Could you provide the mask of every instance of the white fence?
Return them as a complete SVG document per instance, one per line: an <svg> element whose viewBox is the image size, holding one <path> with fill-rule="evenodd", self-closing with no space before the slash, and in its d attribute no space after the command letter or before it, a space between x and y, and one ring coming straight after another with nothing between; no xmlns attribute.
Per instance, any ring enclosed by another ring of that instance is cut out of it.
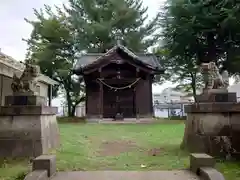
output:
<svg viewBox="0 0 240 180"><path fill-rule="evenodd" d="M78 105L76 108L75 112L75 116L78 117L84 117L85 115L85 106L83 105ZM68 114L68 110L67 106L60 106L59 105L58 110L57 116L67 116Z"/></svg>
<svg viewBox="0 0 240 180"><path fill-rule="evenodd" d="M154 116L156 117L167 118L173 116L177 116L181 117L186 116L186 113L184 111L184 106L188 104L178 104L180 103L174 104L170 104L170 103L168 104L162 104L156 105L153 107L154 111ZM85 105L80 105L76 107L75 116L80 117L84 117L85 115ZM58 112L57 116L67 116L68 114L68 110L67 106L62 106L58 107Z"/></svg>
<svg viewBox="0 0 240 180"><path fill-rule="evenodd" d="M162 104L154 105L154 116L157 117L164 118L168 118L172 116L177 116L182 117L186 116L186 113L184 111L184 106L188 104L178 103L164 103Z"/></svg>

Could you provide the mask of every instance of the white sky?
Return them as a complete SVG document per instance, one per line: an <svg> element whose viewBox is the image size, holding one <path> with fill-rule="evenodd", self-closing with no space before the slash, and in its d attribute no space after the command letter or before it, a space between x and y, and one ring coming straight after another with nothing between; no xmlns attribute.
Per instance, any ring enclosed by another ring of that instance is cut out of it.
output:
<svg viewBox="0 0 240 180"><path fill-rule="evenodd" d="M67 2L67 0L7 0L0 0L0 21L1 25L0 32L0 45L1 51L11 56L17 60L24 60L26 52L27 44L21 39L25 39L29 38L32 28L29 24L24 21L24 17L25 18L32 20L35 18L33 12L33 8L39 9L45 4L52 5L50 6L56 5L60 5ZM165 0L144 0L144 5L149 7L148 12L149 17L153 17L156 13L160 6ZM153 92L161 92L165 88L172 84L168 82L162 85L153 85Z"/></svg>

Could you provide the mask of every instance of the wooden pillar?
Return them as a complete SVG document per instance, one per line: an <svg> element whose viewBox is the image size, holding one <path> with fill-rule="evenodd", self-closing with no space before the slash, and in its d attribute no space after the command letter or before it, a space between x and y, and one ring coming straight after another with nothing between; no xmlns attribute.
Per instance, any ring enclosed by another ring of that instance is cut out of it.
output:
<svg viewBox="0 0 240 180"><path fill-rule="evenodd" d="M89 95L88 90L88 85L89 87L88 83L88 79L87 81L85 76L84 78L85 86L85 97L86 95L85 104L85 116L88 117L88 97Z"/></svg>
<svg viewBox="0 0 240 180"><path fill-rule="evenodd" d="M136 96L136 102L138 114L137 115L138 118L150 118L148 117L152 116L151 103L152 105L151 98L150 85L149 80L150 82L149 76L148 74L144 74L146 75L141 79L140 80L137 85Z"/></svg>
<svg viewBox="0 0 240 180"><path fill-rule="evenodd" d="M104 84L100 83L100 93L99 104L100 102L99 106L100 106L99 110L99 114L100 118L103 118L103 85Z"/></svg>
<svg viewBox="0 0 240 180"><path fill-rule="evenodd" d="M1 106L3 106L5 101L4 97L5 98L3 95L3 84L4 86L3 81L3 75L1 75L1 78L0 87L1 85L0 90L1 102Z"/></svg>
<svg viewBox="0 0 240 180"><path fill-rule="evenodd" d="M139 82L134 86L136 86L135 89L135 93L134 91L135 95L134 98L135 96L135 108L136 118L140 117L139 116L138 101L137 100L138 96L137 96L139 85L137 84L141 83ZM136 68L136 78L139 78L140 77L139 72L140 72L139 68ZM141 79L139 80L141 81Z"/></svg>
<svg viewBox="0 0 240 180"><path fill-rule="evenodd" d="M103 85L100 81L99 83L99 117L102 118L103 118ZM102 70L103 69L99 68L99 78L102 78Z"/></svg>
<svg viewBox="0 0 240 180"><path fill-rule="evenodd" d="M153 102L152 91L152 86L154 75L150 75L149 79L150 78L149 82L150 84L150 100L151 104L150 102L150 108L152 116L154 116Z"/></svg>

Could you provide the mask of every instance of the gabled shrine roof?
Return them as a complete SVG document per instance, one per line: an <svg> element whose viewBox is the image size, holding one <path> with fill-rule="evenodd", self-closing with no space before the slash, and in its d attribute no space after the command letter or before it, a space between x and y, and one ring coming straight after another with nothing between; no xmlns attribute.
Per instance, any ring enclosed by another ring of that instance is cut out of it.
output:
<svg viewBox="0 0 240 180"><path fill-rule="evenodd" d="M141 53L134 53L128 49L126 47L119 44L118 44L111 49L105 53L88 53L81 56L77 62L74 68L74 70L75 72L80 70L81 69L82 70L86 68L91 65L95 64L99 61L104 58L106 58L110 55L119 50L123 51L125 53L132 58L135 62L140 63L144 66L151 69L155 71L163 71L163 69L159 62L159 61L158 57L152 54L148 53L147 54Z"/></svg>

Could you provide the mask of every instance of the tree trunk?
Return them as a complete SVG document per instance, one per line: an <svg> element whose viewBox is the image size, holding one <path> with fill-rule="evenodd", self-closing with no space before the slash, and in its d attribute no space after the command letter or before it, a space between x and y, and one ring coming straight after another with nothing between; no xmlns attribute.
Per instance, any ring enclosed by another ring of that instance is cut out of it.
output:
<svg viewBox="0 0 240 180"><path fill-rule="evenodd" d="M192 82L191 83L192 93L193 91L194 102L196 102L196 76L197 72L193 73L191 73Z"/></svg>
<svg viewBox="0 0 240 180"><path fill-rule="evenodd" d="M66 89L66 96L68 111L68 117L74 117L74 113L72 113L72 102L70 94Z"/></svg>
<svg viewBox="0 0 240 180"><path fill-rule="evenodd" d="M77 105L72 105L71 113L71 117L74 117L75 116L76 106Z"/></svg>

